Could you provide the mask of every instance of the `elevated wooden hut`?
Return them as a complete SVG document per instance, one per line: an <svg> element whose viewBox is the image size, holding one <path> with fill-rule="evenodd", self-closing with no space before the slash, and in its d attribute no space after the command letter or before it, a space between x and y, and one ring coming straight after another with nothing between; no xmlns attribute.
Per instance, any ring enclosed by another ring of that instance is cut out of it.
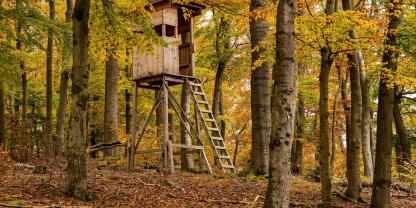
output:
<svg viewBox="0 0 416 208"><path fill-rule="evenodd" d="M192 2L183 5L175 3L171 0L154 0L150 9L155 9L151 16L154 27L157 34L168 43L168 47L158 46L151 51L141 54L139 54L136 49L134 53L133 74L133 80L137 80L145 82L148 80L156 81L158 77L165 74L174 75L195 76L194 57L193 21L195 16L200 15L204 6L200 4Z"/></svg>
<svg viewBox="0 0 416 208"><path fill-rule="evenodd" d="M213 114L207 98L200 82L195 76L194 53L193 22L195 16L200 15L204 6L194 2L188 2L184 4L175 3L171 0L154 0L149 8L153 12L151 17L156 33L167 42L167 46L157 46L151 51L140 53L134 49L133 71L134 91L133 101L132 136L130 142L129 158L128 167L131 170L134 166L134 155L137 153L149 153L162 152L163 166L166 172L174 173L173 152L173 148L186 149L186 152L198 153L199 157L200 171L205 167L208 172L212 172L211 167L205 153L205 142L209 141L209 146L211 146L217 166L223 171L228 170L235 171L235 168L231 160L224 141ZM152 115L158 107L162 107L163 117L163 134L161 140L162 145L160 149L155 149L139 150L138 147ZM157 93L156 101L140 130L136 129L137 111L137 88L155 89ZM174 110L188 133L188 135L194 140L185 144L177 143L170 138L168 108L170 108ZM180 84L188 88L195 107L194 116L189 115L190 110L185 111L176 99L170 86ZM203 126L202 130L206 132L207 141L204 142L200 134L200 126Z"/></svg>

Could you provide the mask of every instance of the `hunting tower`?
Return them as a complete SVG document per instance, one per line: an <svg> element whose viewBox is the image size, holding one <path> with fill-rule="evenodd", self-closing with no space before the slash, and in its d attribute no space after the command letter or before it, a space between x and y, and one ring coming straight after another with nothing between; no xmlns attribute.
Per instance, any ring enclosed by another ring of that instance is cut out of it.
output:
<svg viewBox="0 0 416 208"><path fill-rule="evenodd" d="M134 169L134 155L148 153L162 153L164 171L174 173L173 149L186 149L186 152L198 153L199 157L200 171L205 167L208 172L212 171L205 152L205 146L211 146L215 158L215 163L221 171L230 170L235 172L235 169L212 111L199 79L195 77L194 52L194 17L200 15L205 6L199 3L191 2L181 4L171 0L153 0L148 9L152 12L151 17L155 32L168 44L163 46L155 46L152 51L140 53L134 48L133 57L133 75L134 87L133 104L132 135L130 141L128 169ZM137 149L152 115L159 107L163 111L163 133L161 137L161 149ZM156 97L154 105L140 129L136 129L137 117L137 88L152 89L156 91ZM168 108L175 111L181 123L185 128L192 142L186 144L174 142L170 137ZM195 108L193 116L189 115L190 111L183 108L180 102L179 103L170 87L174 85L180 85L187 88ZM206 132L206 139L201 138L200 127Z"/></svg>

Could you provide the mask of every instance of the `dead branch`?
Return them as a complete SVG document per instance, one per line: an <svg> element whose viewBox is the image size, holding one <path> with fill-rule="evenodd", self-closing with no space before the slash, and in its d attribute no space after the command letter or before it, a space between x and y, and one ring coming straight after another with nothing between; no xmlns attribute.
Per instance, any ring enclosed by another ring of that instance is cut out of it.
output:
<svg viewBox="0 0 416 208"><path fill-rule="evenodd" d="M13 165L19 168L34 169L35 167L35 166L27 164L19 163L17 163Z"/></svg>

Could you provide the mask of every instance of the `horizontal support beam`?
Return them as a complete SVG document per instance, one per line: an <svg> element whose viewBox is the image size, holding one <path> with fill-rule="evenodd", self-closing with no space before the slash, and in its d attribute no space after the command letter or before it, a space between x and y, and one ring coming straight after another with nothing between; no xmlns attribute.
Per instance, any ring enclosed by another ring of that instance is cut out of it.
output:
<svg viewBox="0 0 416 208"><path fill-rule="evenodd" d="M172 144L173 147L177 148L192 149L202 150L205 148L202 146L191 145L177 144Z"/></svg>

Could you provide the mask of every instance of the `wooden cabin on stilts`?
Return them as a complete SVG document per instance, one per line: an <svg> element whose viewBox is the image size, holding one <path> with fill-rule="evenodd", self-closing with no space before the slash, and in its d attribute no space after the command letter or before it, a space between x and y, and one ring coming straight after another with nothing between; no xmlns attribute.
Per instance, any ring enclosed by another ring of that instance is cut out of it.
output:
<svg viewBox="0 0 416 208"><path fill-rule="evenodd" d="M168 173L174 173L174 150L185 149L198 155L200 164L200 170L205 170L212 174L212 170L205 152L205 146L211 146L215 159L215 163L221 171L235 171L235 169L213 114L200 80L195 77L193 25L194 17L200 15L204 6L198 3L190 2L182 5L169 0L154 0L152 5L154 9L151 17L156 33L167 42L167 46L155 46L152 51L140 53L134 48L133 55L133 80L134 84L133 103L132 131L128 149L128 170L134 170L134 159L136 154L162 152L162 162L164 171ZM163 124L160 149L151 150L139 149L140 142L145 132L153 113L161 107L163 115ZM148 89L155 90L157 94L154 105L139 129L135 126L138 122L137 111L137 101L138 89ZM170 139L168 108L173 109L182 124L186 127L186 131L192 139L192 144L176 143ZM180 85L188 87L191 95L191 99L195 107L195 115L191 116L184 111L171 89L173 85ZM201 136L203 130L207 139L203 140Z"/></svg>

